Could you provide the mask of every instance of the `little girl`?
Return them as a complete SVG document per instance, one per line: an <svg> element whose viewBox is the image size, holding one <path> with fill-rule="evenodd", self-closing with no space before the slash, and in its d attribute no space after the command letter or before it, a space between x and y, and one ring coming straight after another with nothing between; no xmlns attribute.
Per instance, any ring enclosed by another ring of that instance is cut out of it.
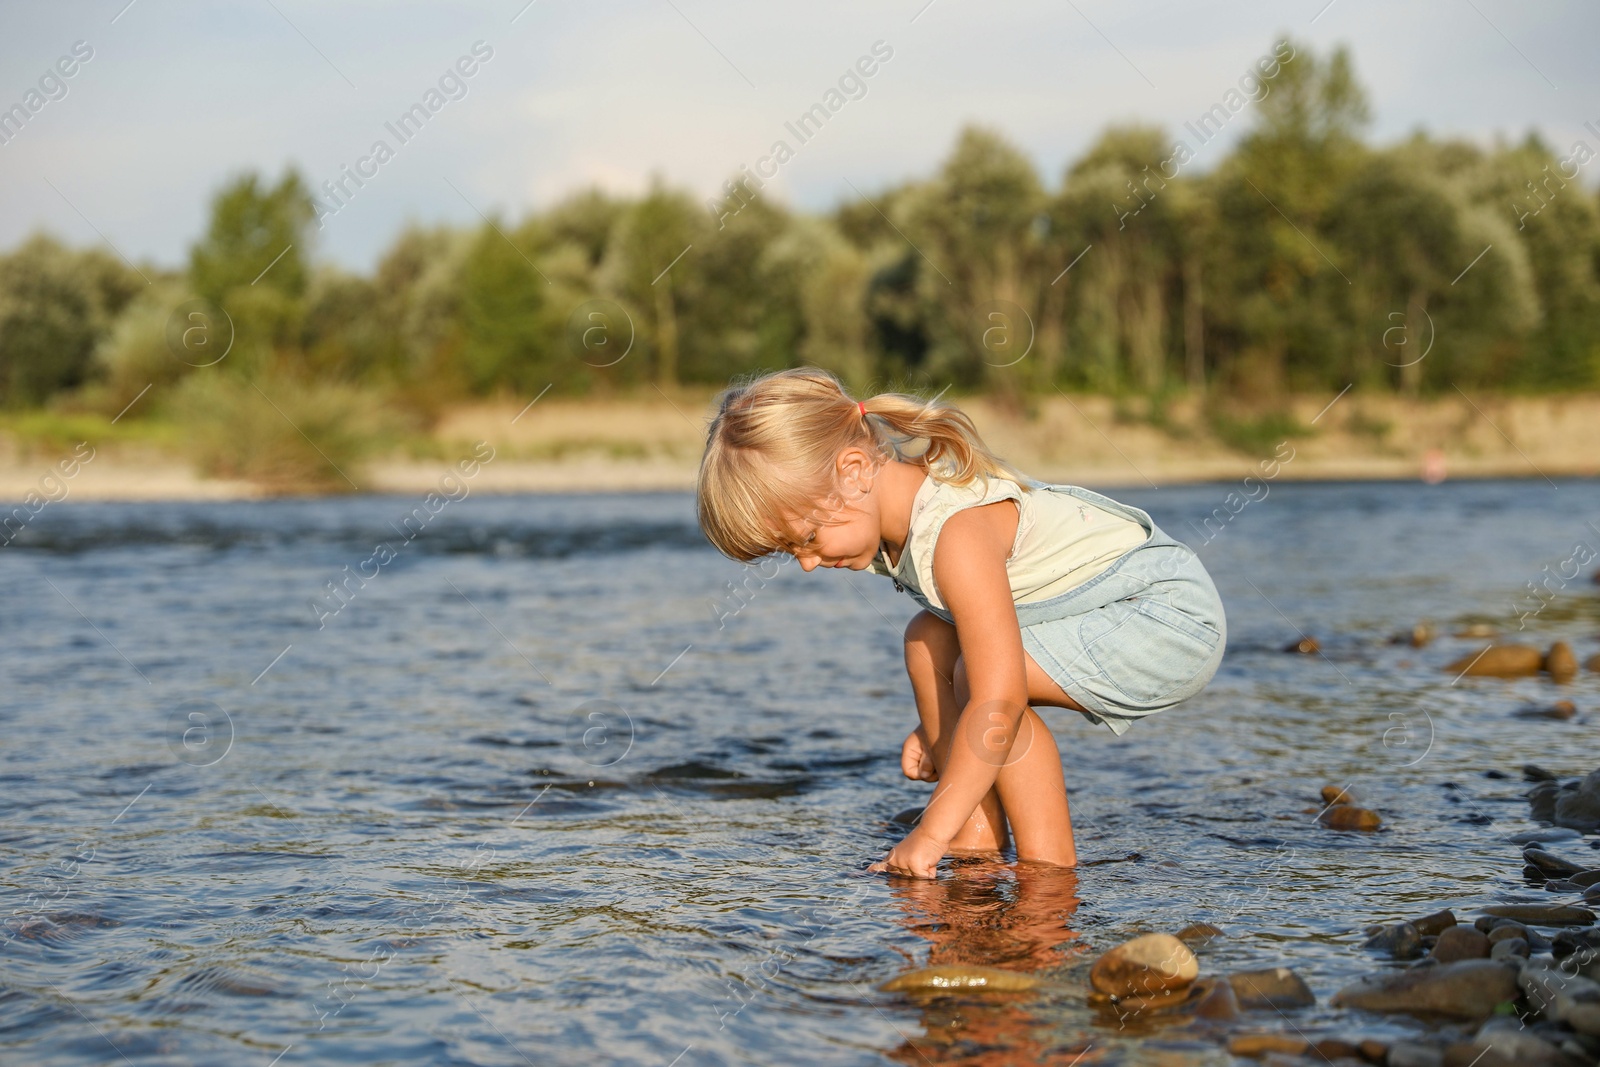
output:
<svg viewBox="0 0 1600 1067"><path fill-rule="evenodd" d="M886 574L923 608L905 628L906 662L920 721L902 745L901 765L906 777L938 783L917 825L874 869L931 878L945 853L1005 848L1009 828L1019 860L1072 866L1076 859L1060 756L1053 736L1031 706L1071 708L1120 735L1136 720L1197 695L1218 668L1225 642L1224 610L1213 584L1193 551L1164 534L1145 512L1081 488L1038 482L1017 472L987 450L970 419L958 409L894 392L854 401L832 374L810 367L765 375L722 394L697 479L699 522L708 539L725 555L746 563L776 551L790 552L807 572L821 565Z"/></svg>

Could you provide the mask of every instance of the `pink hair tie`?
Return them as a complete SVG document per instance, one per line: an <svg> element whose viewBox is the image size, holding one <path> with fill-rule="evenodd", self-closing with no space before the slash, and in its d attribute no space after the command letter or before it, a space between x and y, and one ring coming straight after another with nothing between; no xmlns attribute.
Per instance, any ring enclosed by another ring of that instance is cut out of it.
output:
<svg viewBox="0 0 1600 1067"><path fill-rule="evenodd" d="M858 409L861 416L865 417L867 413L865 407L864 401L858 401Z"/></svg>

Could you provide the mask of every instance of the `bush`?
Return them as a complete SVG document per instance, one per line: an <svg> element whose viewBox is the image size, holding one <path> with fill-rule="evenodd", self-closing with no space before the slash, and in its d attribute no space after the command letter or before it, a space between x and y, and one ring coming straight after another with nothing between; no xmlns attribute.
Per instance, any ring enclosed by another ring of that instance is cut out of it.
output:
<svg viewBox="0 0 1600 1067"><path fill-rule="evenodd" d="M345 492L357 490L363 477L361 462L398 430L376 395L350 386L305 383L282 376L265 377L258 382L228 375L196 373L183 382L175 395L174 413L183 432L183 439L201 474L248 480L275 494Z"/></svg>

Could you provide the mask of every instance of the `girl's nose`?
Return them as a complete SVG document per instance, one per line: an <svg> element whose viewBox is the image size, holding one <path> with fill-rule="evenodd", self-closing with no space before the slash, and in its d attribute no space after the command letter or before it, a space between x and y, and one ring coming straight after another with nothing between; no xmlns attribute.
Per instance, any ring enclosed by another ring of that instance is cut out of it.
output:
<svg viewBox="0 0 1600 1067"><path fill-rule="evenodd" d="M812 555L795 557L804 571L809 572L815 569L819 563L819 557Z"/></svg>

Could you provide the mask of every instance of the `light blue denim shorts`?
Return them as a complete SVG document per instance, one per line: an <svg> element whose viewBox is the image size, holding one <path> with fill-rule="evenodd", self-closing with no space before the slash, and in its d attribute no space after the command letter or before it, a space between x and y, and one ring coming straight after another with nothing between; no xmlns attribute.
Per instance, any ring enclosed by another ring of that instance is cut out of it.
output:
<svg viewBox="0 0 1600 1067"><path fill-rule="evenodd" d="M1082 708L1089 721L1105 725L1120 736L1137 719L1161 711L1198 694L1218 670L1226 642L1225 614L1218 592L1194 550L1164 534L1147 513L1076 486L1032 482L1034 492L1064 492L1116 514L1139 522L1150 534L1144 543L1122 555L1111 567L1082 585L1049 600L1016 604L1023 646L1036 662Z"/></svg>

